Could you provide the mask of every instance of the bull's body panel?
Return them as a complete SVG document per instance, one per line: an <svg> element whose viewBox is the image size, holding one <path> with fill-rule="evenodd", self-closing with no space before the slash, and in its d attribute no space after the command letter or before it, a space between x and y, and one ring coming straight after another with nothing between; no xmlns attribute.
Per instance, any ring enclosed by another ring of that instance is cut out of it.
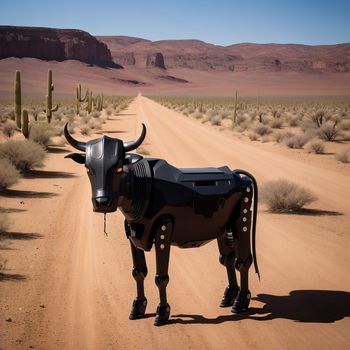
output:
<svg viewBox="0 0 350 350"><path fill-rule="evenodd" d="M151 194L146 207L138 216L134 214L136 210L130 206L123 211L132 229L130 238L136 247L147 251L151 249L154 238L152 231L155 222L163 215L169 215L175 219L171 243L182 248L197 247L217 238L223 234L238 202L247 184L240 176L232 172L228 167L216 168L202 168L180 169L174 167L162 159L144 159L131 165L129 171L133 174L131 178L135 181L143 182L143 186L139 182L138 186L130 186L136 189L140 187L150 187ZM135 169L143 168L144 172L138 171L139 176L135 176ZM135 197L132 192L131 197Z"/></svg>

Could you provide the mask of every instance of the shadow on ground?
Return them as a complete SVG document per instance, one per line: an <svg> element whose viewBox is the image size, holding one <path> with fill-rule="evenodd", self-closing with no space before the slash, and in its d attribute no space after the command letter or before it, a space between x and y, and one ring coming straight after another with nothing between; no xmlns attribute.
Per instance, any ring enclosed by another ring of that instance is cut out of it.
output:
<svg viewBox="0 0 350 350"><path fill-rule="evenodd" d="M0 272L0 281L22 281L26 279L27 278L23 275L19 274L13 274L2 272Z"/></svg>
<svg viewBox="0 0 350 350"><path fill-rule="evenodd" d="M43 237L43 235L36 233L32 233L14 232L0 232L0 239L20 240L29 240L41 238Z"/></svg>
<svg viewBox="0 0 350 350"><path fill-rule="evenodd" d="M30 171L25 174L24 175L25 178L72 178L77 176L73 173L61 171L55 171L37 170L34 170Z"/></svg>
<svg viewBox="0 0 350 350"><path fill-rule="evenodd" d="M0 196L4 197L15 198L17 197L22 198L50 198L58 195L56 194L58 193L48 192L38 192L34 191L18 190L7 189L5 190L0 192Z"/></svg>
<svg viewBox="0 0 350 350"><path fill-rule="evenodd" d="M55 146L51 146L46 150L50 153L57 154L63 153L61 154L70 152L70 150L63 148Z"/></svg>
<svg viewBox="0 0 350 350"><path fill-rule="evenodd" d="M286 319L297 322L310 323L332 323L350 316L350 293L345 291L311 290L298 290L290 292L287 296L278 296L266 294L260 294L252 299L266 304L261 308L252 307L245 312L238 314L224 315L213 318L207 318L201 315L190 315L184 314L172 315L172 319L168 322L171 324L177 323L182 324L217 324L230 321L245 320L251 320L264 321L276 319Z"/></svg>

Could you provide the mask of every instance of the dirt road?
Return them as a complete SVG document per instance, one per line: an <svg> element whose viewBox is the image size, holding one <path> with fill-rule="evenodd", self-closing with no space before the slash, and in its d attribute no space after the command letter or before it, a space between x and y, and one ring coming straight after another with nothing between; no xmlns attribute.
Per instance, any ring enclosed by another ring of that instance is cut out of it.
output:
<svg viewBox="0 0 350 350"><path fill-rule="evenodd" d="M140 122L147 124L148 132L144 147L154 157L162 157L178 167L215 166L229 165L232 169L243 168L255 174L259 183L279 177L290 179L311 189L320 198L313 206L313 215L275 215L261 211L259 216L257 249L262 279L259 283L251 268L251 289L254 299L248 312L237 316L231 314L229 309L220 309L218 305L227 282L224 268L219 264L216 241L198 249L183 250L172 247L170 263L168 294L172 309L170 324L159 328L153 327L153 319L158 300L158 290L154 284L155 262L154 252L146 254L149 271L145 284L149 317L135 321L128 321L128 315L136 291L131 272L131 256L128 242L123 231L123 218L119 213L107 216L108 238L103 233L103 216L92 212L89 183L83 167L63 158L64 153L50 153L45 171L23 181L6 197L0 199L0 207L8 209L13 222L12 245L0 252L8 259L9 270L0 283L0 349L168 349L344 349L350 346L350 280L349 275L350 177L294 160L281 154L269 152L247 142L235 139L167 109L139 95L128 108L104 126L111 136L126 140L134 138L140 130Z"/></svg>

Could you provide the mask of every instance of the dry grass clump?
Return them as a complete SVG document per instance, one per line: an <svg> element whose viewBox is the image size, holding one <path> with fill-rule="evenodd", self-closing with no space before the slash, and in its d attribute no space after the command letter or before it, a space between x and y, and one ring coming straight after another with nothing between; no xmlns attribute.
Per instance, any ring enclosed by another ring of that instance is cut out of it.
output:
<svg viewBox="0 0 350 350"><path fill-rule="evenodd" d="M199 119L203 117L203 114L201 112L197 111L195 111L191 116L196 119Z"/></svg>
<svg viewBox="0 0 350 350"><path fill-rule="evenodd" d="M16 123L12 120L7 120L3 125L2 123L1 129L2 133L7 137L9 138L12 137L17 129Z"/></svg>
<svg viewBox="0 0 350 350"><path fill-rule="evenodd" d="M5 158L0 158L0 191L4 190L5 189L18 182L20 175L19 173L9 160Z"/></svg>
<svg viewBox="0 0 350 350"><path fill-rule="evenodd" d="M306 149L309 153L322 154L325 152L325 146L323 141L319 140L313 140L306 145Z"/></svg>
<svg viewBox="0 0 350 350"><path fill-rule="evenodd" d="M287 136L285 139L285 143L287 147L295 149L302 149L305 144L306 144L308 140L306 136L304 135L295 135L291 136Z"/></svg>
<svg viewBox="0 0 350 350"><path fill-rule="evenodd" d="M266 135L272 132L270 127L259 122L253 125L252 130L256 133L261 136Z"/></svg>
<svg viewBox="0 0 350 350"><path fill-rule="evenodd" d="M247 134L249 135L248 136L251 141L257 141L259 139L259 135L257 133L251 132Z"/></svg>
<svg viewBox="0 0 350 350"><path fill-rule="evenodd" d="M283 120L279 118L275 119L273 119L269 122L269 126L272 128L276 129L280 129L283 125Z"/></svg>
<svg viewBox="0 0 350 350"><path fill-rule="evenodd" d="M15 166L17 170L23 173L28 171L34 168L39 168L44 166L43 162L46 155L44 148L40 145L30 140L20 141L22 140L11 140L4 143L0 144L0 159L6 159Z"/></svg>
<svg viewBox="0 0 350 350"><path fill-rule="evenodd" d="M91 131L91 129L89 125L87 124L83 124L81 125L80 126L80 131L82 135L90 135Z"/></svg>
<svg viewBox="0 0 350 350"><path fill-rule="evenodd" d="M350 161L350 151L349 149L347 150L343 150L335 154L334 158L340 162L345 163L349 163Z"/></svg>
<svg viewBox="0 0 350 350"><path fill-rule="evenodd" d="M266 204L269 210L273 212L296 212L301 210L304 206L313 202L317 200L317 198L311 191L292 182L282 179L267 182L261 186L260 195L260 199L262 203Z"/></svg>
<svg viewBox="0 0 350 350"><path fill-rule="evenodd" d="M30 125L29 134L29 139L41 145L46 148L48 147L50 143L51 137L55 135L55 131L51 125L46 123L36 122L37 123L33 123Z"/></svg>
<svg viewBox="0 0 350 350"><path fill-rule="evenodd" d="M337 137L342 135L342 131L338 125L336 124L338 123L332 123L328 122L324 124L319 128L319 137L327 141L334 141Z"/></svg>
<svg viewBox="0 0 350 350"><path fill-rule="evenodd" d="M210 120L209 118L211 124L214 125L220 126L222 122L222 119L220 115L215 115L211 117L210 116Z"/></svg>

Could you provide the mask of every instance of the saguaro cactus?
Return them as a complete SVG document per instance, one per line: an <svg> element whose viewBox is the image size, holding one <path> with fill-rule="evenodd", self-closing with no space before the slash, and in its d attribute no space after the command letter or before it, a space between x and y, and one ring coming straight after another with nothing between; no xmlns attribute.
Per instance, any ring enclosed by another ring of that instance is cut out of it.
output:
<svg viewBox="0 0 350 350"><path fill-rule="evenodd" d="M237 88L235 94L234 108L233 121L233 125L236 125L237 113L237 105L238 93Z"/></svg>
<svg viewBox="0 0 350 350"><path fill-rule="evenodd" d="M46 99L47 101L46 112L48 123L51 123L52 115L52 113L57 111L59 107L58 103L55 107L52 107L52 93L54 89L54 86L52 82L52 72L49 68L48 73L48 85Z"/></svg>
<svg viewBox="0 0 350 350"><path fill-rule="evenodd" d="M84 98L81 97L81 86L82 85L78 84L76 89L77 101L77 114L79 114L80 108L80 103L87 101L88 99L89 90L88 89L86 90Z"/></svg>
<svg viewBox="0 0 350 350"><path fill-rule="evenodd" d="M89 91L88 95L87 112L90 113L92 112L93 104L93 98L92 91Z"/></svg>
<svg viewBox="0 0 350 350"><path fill-rule="evenodd" d="M29 136L29 123L28 112L27 110L23 110L23 112L22 119L23 117L22 124L22 132L25 138L28 138Z"/></svg>
<svg viewBox="0 0 350 350"><path fill-rule="evenodd" d="M18 128L21 128L21 84L20 71L16 71L15 76L15 112L16 124Z"/></svg>

